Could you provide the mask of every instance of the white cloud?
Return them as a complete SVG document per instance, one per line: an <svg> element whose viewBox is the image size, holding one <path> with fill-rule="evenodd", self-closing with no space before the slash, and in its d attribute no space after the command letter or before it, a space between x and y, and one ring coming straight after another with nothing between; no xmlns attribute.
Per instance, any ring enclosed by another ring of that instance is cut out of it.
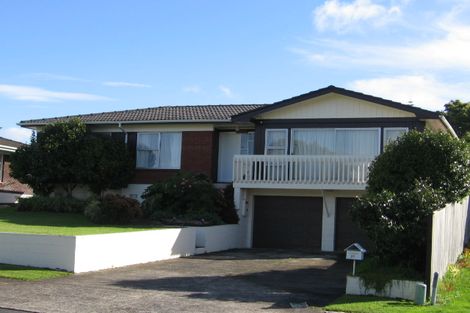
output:
<svg viewBox="0 0 470 313"><path fill-rule="evenodd" d="M50 73L42 72L38 72L40 73L31 73L23 75L24 76L35 79L40 80L45 80L49 81L50 80L69 81L90 82L92 81L76 77L65 75Z"/></svg>
<svg viewBox="0 0 470 313"><path fill-rule="evenodd" d="M107 81L102 83L103 85L111 87L115 87L134 88L150 88L151 86L151 85L139 83L126 82L120 81Z"/></svg>
<svg viewBox="0 0 470 313"><path fill-rule="evenodd" d="M436 80L433 76L415 75L403 76L383 77L370 79L358 80L354 81L348 85L348 88L361 92L374 95L406 104L410 102L419 107L435 111L444 109L444 105L453 99L460 99L464 101L470 100L470 82L455 84L446 83Z"/></svg>
<svg viewBox="0 0 470 313"><path fill-rule="evenodd" d="M192 93L197 94L202 92L202 88L198 85L191 85L183 87L183 91L187 93Z"/></svg>
<svg viewBox="0 0 470 313"><path fill-rule="evenodd" d="M456 13L452 11L434 23L429 23L429 28L436 35L429 40L418 40L412 37L395 44L385 43L371 44L362 42L341 40L318 39L311 43L311 48L295 48L289 50L299 55L309 62L318 65L341 68L362 67L385 67L393 69L420 70L447 70L451 69L464 70L470 70L470 24L457 23Z"/></svg>
<svg viewBox="0 0 470 313"><path fill-rule="evenodd" d="M380 26L388 23L401 14L401 9L398 5L387 7L374 3L373 1L367 0L355 0L351 2L343 2L336 0L327 0L324 4L316 8L314 12L314 24L319 31L332 30L340 33L344 33L355 29L360 26L361 23L368 22L368 25Z"/></svg>
<svg viewBox="0 0 470 313"><path fill-rule="evenodd" d="M219 89L226 97L233 97L234 94L233 94L232 90L228 87L224 85L221 85L220 84Z"/></svg>
<svg viewBox="0 0 470 313"><path fill-rule="evenodd" d="M0 84L0 95L16 100L28 101L41 102L54 102L67 100L74 101L94 101L113 100L107 97L91 94L85 93L63 92L53 91L37 87L32 86L14 85Z"/></svg>
<svg viewBox="0 0 470 313"><path fill-rule="evenodd" d="M31 138L32 132L32 130L24 128L16 127L10 127L12 128L0 129L0 136L9 139L25 143L29 143Z"/></svg>

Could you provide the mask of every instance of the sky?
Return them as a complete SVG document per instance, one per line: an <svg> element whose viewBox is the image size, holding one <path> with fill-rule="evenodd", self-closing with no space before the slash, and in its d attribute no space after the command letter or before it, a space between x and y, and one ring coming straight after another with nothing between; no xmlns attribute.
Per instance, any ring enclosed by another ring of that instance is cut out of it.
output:
<svg viewBox="0 0 470 313"><path fill-rule="evenodd" d="M153 0L82 0L78 1L48 0L35 1L21 0L0 0L0 128L0 136L27 143L32 133L16 125L21 120L168 105L247 103L271 103L331 85L345 88L433 110L443 110L443 105L453 99L470 100L470 0L311 0L282 1L278 0L236 1L196 0L189 1Z"/></svg>

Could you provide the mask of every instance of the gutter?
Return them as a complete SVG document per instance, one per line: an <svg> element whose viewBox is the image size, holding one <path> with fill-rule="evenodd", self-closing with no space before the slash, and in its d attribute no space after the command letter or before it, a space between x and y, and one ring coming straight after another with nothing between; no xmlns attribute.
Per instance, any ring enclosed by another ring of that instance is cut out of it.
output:
<svg viewBox="0 0 470 313"><path fill-rule="evenodd" d="M227 120L163 120L129 121L109 121L101 122L97 121L93 122L83 122L84 124L91 125L101 125L124 124L177 124L186 123L190 124L199 123L231 123L231 120L225 119ZM27 127L42 126L55 122L53 121L49 122L36 122L26 123L28 122L23 123L21 122L16 124L19 126L29 128Z"/></svg>
<svg viewBox="0 0 470 313"><path fill-rule="evenodd" d="M6 146L4 145L0 145L0 151L13 152L14 152L18 149L16 147Z"/></svg>
<svg viewBox="0 0 470 313"><path fill-rule="evenodd" d="M451 125L450 124L445 117L446 116L440 115L439 114L439 118L441 121L450 132L455 138L459 138L458 136Z"/></svg>

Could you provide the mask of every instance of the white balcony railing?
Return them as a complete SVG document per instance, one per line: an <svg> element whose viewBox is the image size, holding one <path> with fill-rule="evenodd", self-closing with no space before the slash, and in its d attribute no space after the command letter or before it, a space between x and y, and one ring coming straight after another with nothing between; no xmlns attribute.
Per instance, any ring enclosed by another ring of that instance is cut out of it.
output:
<svg viewBox="0 0 470 313"><path fill-rule="evenodd" d="M234 156L233 178L234 187L251 188L300 188L313 189L317 188L340 189L364 189L367 183L369 171L369 167L374 158L367 156L348 156L326 155L305 156L285 155L238 155Z"/></svg>

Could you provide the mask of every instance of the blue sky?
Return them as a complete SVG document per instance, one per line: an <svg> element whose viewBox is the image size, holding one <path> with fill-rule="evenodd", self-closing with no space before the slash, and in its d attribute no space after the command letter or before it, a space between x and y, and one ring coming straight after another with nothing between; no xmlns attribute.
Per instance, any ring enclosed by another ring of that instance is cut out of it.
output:
<svg viewBox="0 0 470 313"><path fill-rule="evenodd" d="M0 0L0 136L27 142L30 132L15 125L21 120L46 117L167 105L237 103L270 103L333 84L339 86L439 111L451 98L470 102L470 21L470 1L437 0L433 1L410 0L234 1L199 0L195 1L104 1Z"/></svg>

